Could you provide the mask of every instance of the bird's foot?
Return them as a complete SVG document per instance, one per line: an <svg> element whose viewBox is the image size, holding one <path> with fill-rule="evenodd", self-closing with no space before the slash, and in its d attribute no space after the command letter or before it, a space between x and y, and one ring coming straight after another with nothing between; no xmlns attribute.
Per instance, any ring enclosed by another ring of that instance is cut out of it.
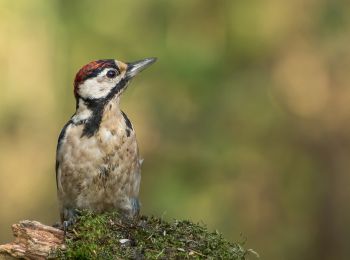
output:
<svg viewBox="0 0 350 260"><path fill-rule="evenodd" d="M75 223L75 219L71 219L69 220L63 221L63 226L64 236L66 237L67 232L69 227L70 227Z"/></svg>
<svg viewBox="0 0 350 260"><path fill-rule="evenodd" d="M140 205L139 200L136 198L130 198L128 201L127 207L125 208L119 208L118 210L121 221L128 224L129 225L134 225L137 221L139 219Z"/></svg>
<svg viewBox="0 0 350 260"><path fill-rule="evenodd" d="M130 214L133 218L138 216L140 211L140 203L138 199L136 198L131 198L131 212Z"/></svg>
<svg viewBox="0 0 350 260"><path fill-rule="evenodd" d="M64 220L65 219L62 223L62 228L64 232L64 236L66 236L68 229L75 224L77 218L79 214L79 211L75 209L64 209L63 216Z"/></svg>

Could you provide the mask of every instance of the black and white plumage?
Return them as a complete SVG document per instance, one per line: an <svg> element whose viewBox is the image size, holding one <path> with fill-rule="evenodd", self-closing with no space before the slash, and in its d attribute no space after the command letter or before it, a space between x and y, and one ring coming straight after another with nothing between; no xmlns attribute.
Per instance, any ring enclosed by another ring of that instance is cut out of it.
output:
<svg viewBox="0 0 350 260"><path fill-rule="evenodd" d="M77 209L86 209L99 212L118 210L128 216L135 216L139 210L138 194L141 176L141 163L135 134L132 124L125 114L119 108L120 97L130 81L136 74L154 62L156 58L150 58L132 63L125 63L115 60L102 60L94 61L86 65L77 73L74 84L74 93L77 101L75 113L62 130L58 141L56 157L56 179L60 213L62 222L73 221Z"/></svg>

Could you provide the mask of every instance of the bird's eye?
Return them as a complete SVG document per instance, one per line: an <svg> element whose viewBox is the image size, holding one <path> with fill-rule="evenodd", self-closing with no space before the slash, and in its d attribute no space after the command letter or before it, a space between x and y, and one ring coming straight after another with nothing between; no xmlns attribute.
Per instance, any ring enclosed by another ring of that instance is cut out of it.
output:
<svg viewBox="0 0 350 260"><path fill-rule="evenodd" d="M115 70L109 70L106 74L106 75L108 78L112 78L116 77L117 73Z"/></svg>

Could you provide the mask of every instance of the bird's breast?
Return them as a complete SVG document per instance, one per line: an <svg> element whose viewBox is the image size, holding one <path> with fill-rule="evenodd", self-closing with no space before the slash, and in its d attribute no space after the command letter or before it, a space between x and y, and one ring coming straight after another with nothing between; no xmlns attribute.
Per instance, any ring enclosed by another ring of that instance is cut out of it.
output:
<svg viewBox="0 0 350 260"><path fill-rule="evenodd" d="M115 198L122 198L125 196L137 197L140 178L140 163L135 133L132 129L129 129L125 122L124 116L121 114L116 116L103 119L97 132L92 137L82 136L84 125L70 125L67 129L65 138L58 153L58 159L60 166L58 181L60 189L59 193L62 197L64 201L75 201L77 208L90 208L98 210L106 209L117 203Z"/></svg>

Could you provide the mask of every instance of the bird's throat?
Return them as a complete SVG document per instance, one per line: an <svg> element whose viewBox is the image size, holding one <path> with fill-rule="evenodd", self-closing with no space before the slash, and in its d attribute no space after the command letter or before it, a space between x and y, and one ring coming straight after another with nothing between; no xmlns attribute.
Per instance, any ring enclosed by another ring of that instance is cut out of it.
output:
<svg viewBox="0 0 350 260"><path fill-rule="evenodd" d="M73 124L83 124L84 126L82 136L90 137L94 135L99 129L102 120L106 120L111 117L115 116L120 113L119 104L119 96L114 96L113 98L109 99L86 100L80 99L77 103L77 109L75 114L72 118Z"/></svg>

